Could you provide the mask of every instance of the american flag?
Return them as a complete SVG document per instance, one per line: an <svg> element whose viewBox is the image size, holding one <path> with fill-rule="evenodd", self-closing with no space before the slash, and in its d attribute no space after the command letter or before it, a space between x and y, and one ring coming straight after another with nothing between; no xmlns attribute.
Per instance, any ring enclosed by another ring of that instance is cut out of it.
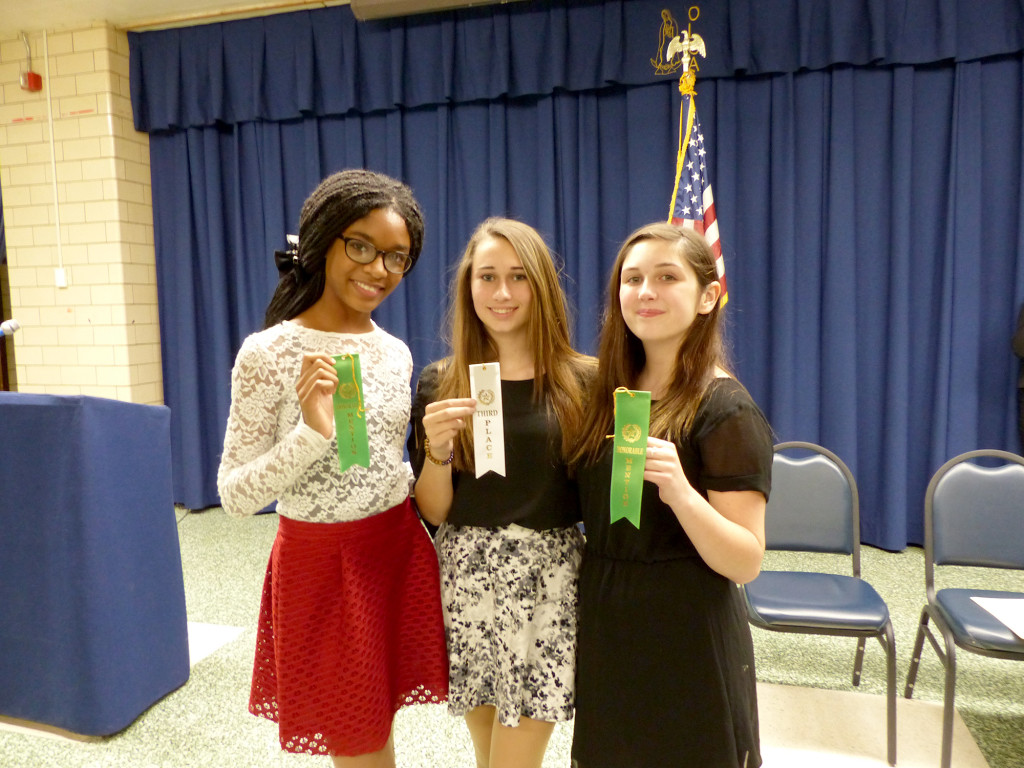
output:
<svg viewBox="0 0 1024 768"><path fill-rule="evenodd" d="M717 274L722 287L721 296L721 306L726 305L728 297L724 263L719 236L712 187L707 175L706 154L703 135L693 94L684 94L680 112L680 143L677 157L676 182L671 205L670 222L676 225L693 228L704 234L715 256Z"/></svg>

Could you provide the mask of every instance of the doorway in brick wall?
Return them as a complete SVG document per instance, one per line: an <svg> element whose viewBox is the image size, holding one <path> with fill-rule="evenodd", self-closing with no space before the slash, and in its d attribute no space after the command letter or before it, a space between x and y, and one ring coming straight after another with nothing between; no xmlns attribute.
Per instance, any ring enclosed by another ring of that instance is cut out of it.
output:
<svg viewBox="0 0 1024 768"><path fill-rule="evenodd" d="M0 189L0 320L7 321L11 316L10 285L9 281L3 212L2 191ZM16 372L14 358L14 340L12 336L0 336L0 391L13 391L17 390Z"/></svg>

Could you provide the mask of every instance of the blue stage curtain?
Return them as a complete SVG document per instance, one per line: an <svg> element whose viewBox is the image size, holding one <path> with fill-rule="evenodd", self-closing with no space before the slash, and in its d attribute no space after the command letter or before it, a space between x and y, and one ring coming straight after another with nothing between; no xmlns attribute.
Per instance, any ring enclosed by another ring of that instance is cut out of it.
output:
<svg viewBox="0 0 1024 768"><path fill-rule="evenodd" d="M1015 309L1024 290L1024 244L1021 232L1022 129L1022 58L1016 56L954 65L881 69L845 68L760 79L722 79L699 85L701 118L715 152L713 179L730 283L733 348L740 374L770 417L779 439L808 439L831 447L850 464L860 484L865 541L893 550L922 540L923 494L931 473L948 457L979 446L1019 450L1015 433L1015 360L1010 351Z"/></svg>
<svg viewBox="0 0 1024 768"><path fill-rule="evenodd" d="M696 28L730 42L702 66L697 90L730 285L729 331L737 372L769 416L779 439L811 439L836 451L851 465L860 483L865 541L894 551L922 540L921 499L930 473L949 456L974 447L1016 448L1015 370L1009 342L1024 285L1024 238L1020 230L1024 93L1020 50L1019 7L1012 2L730 2L721 3L726 21L706 10ZM473 10L386 23L354 24L346 7L293 15L268 35L273 19L130 36L136 124L149 127L166 402L171 406L176 500L195 508L217 504L215 479L229 397L229 371L241 338L259 327L276 279L270 254L296 226L302 200L324 175L344 167L370 167L410 182L425 209L428 233L421 263L380 310L376 321L409 342L418 366L444 353L438 337L451 271L472 228L488 214L514 215L538 227L565 261L569 291L578 309L577 345L593 352L609 266L621 241L635 226L668 217L680 99L674 78L633 77L641 52L653 49L660 4L609 2L515 3L487 14ZM972 28L952 34L967 7L992 23L988 39ZM582 72L570 65L568 31L591 42ZM729 76L709 77L708 71L719 57L730 62ZM641 24L630 15L634 6L658 10ZM413 54L429 48L436 60L431 70ZM784 29L798 36L786 44L765 32ZM224 77L213 78L210 61L222 59ZM523 50L536 53L533 75L526 68ZM492 51L471 54L480 40ZM550 11L541 25L538 5Z"/></svg>
<svg viewBox="0 0 1024 768"><path fill-rule="evenodd" d="M650 62L657 57L663 0L547 0L359 23L345 6L188 28L129 34L131 91L136 128L148 132L201 125L349 113L550 93L556 90L584 91L613 85L642 85L661 81ZM1016 0L717 0L704 6L695 26L711 55L700 62L702 79L793 72L845 64L883 66L969 60L1015 52L1024 46L1024 10ZM685 6L680 6L676 23L686 28Z"/></svg>
<svg viewBox="0 0 1024 768"><path fill-rule="evenodd" d="M165 400L172 408L176 500L194 509L217 504L216 474L230 397L229 372L242 338L259 327L277 279L271 252L283 246L285 233L296 231L301 202L325 174L347 167L369 167L406 180L422 203L427 224L426 244L418 265L374 316L378 323L408 342L419 367L445 352L439 337L452 269L474 227L490 214L510 215L531 223L543 232L565 263L570 290L586 307L577 337L582 347L593 349L597 331L596 313L604 302L605 274L598 260L613 254L624 233L648 221L666 217L674 167L673 90L660 85L599 95L562 93L536 98L280 122L204 127L151 135L150 143ZM629 175L623 148L644 160L645 173ZM659 114L652 146L651 114Z"/></svg>

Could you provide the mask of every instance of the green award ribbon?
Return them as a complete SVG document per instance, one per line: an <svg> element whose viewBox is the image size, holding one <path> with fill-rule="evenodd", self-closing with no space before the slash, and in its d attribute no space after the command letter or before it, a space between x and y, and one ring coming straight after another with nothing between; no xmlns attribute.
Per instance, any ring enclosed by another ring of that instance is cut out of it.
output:
<svg viewBox="0 0 1024 768"><path fill-rule="evenodd" d="M651 392L635 391L620 387L614 391L614 430L613 459L610 501L610 519L612 523L625 518L639 530L643 479L650 414Z"/></svg>
<svg viewBox="0 0 1024 768"><path fill-rule="evenodd" d="M333 357L339 383L333 395L333 405L336 429L338 457L342 473L354 465L369 467L369 450L362 386L359 354L344 354Z"/></svg>

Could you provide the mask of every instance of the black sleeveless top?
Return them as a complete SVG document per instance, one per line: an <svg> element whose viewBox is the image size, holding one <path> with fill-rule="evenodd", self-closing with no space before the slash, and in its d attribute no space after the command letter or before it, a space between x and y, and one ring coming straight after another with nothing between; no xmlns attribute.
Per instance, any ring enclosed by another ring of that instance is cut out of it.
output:
<svg viewBox="0 0 1024 768"><path fill-rule="evenodd" d="M505 449L505 477L489 471L478 479L473 472L453 471L453 503L447 519L448 524L493 527L515 524L537 530L569 526L580 520L577 486L569 477L561 451L562 433L554 412L543 403L533 403L533 379L516 381L501 380ZM435 362L425 367L420 375L412 407L412 429L408 442L408 450L414 471L418 477L425 460L422 421L426 405L437 399L439 364Z"/></svg>

